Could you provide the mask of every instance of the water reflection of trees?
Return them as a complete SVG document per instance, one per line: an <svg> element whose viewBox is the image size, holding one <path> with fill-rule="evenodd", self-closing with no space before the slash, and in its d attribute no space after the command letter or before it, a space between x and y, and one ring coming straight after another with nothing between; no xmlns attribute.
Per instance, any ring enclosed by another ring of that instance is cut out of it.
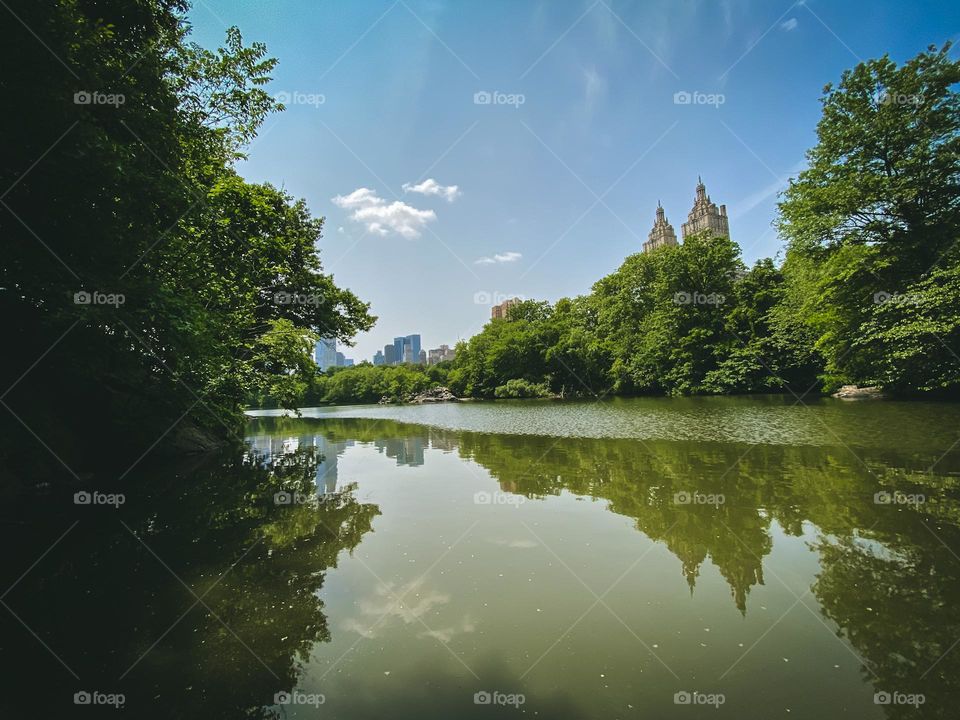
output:
<svg viewBox="0 0 960 720"><path fill-rule="evenodd" d="M960 556L960 459L955 452L941 459L894 447L868 450L864 448L728 444L516 436L447 431L380 420L329 420L314 426L332 438L352 438L362 442L417 436L428 446L454 452L487 468L504 491L540 498L566 491L606 501L610 511L635 519L637 530L664 544L675 554L693 592L701 566L709 558L729 584L735 606L746 613L750 589L764 582L763 561L772 551L774 522L788 535L814 534L821 567L812 590L826 617L833 621L867 665L863 674L880 691L926 694L927 702L919 714L910 706L883 706L890 717L946 717L960 689L960 626ZM873 493L883 490L925 496L926 503L916 506L876 504ZM723 493L724 505L677 505L674 495L681 492Z"/></svg>
<svg viewBox="0 0 960 720"><path fill-rule="evenodd" d="M19 553L3 562L4 588L74 520L81 520L61 543L3 599L80 678L77 682L9 612L1 619L5 676L0 708L77 712L72 693L81 689L125 693L127 711L139 717L258 717L269 714L275 693L293 688L314 644L331 639L320 591L328 568L335 567L341 551L355 548L379 511L374 505L358 503L349 487L318 501L276 505L273 494L285 491L315 498L317 454L310 447L274 457L267 467L248 453L233 451L200 465L143 477L124 489L128 502L119 510L49 505L6 526L8 546L30 547L30 553ZM203 601L188 611L199 595Z"/></svg>

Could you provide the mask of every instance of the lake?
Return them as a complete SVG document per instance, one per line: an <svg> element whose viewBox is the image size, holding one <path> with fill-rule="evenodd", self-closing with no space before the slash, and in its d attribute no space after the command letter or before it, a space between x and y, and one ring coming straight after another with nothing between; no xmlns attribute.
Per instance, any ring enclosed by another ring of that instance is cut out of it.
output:
<svg viewBox="0 0 960 720"><path fill-rule="evenodd" d="M447 718L953 718L960 696L960 408L954 404L745 397L572 402L538 401L306 409L300 419L269 411L252 414L242 448L164 463L147 459L121 483L93 477L67 494L51 490L39 501L6 503L2 651L5 689L0 709L60 712L58 716L148 717Z"/></svg>

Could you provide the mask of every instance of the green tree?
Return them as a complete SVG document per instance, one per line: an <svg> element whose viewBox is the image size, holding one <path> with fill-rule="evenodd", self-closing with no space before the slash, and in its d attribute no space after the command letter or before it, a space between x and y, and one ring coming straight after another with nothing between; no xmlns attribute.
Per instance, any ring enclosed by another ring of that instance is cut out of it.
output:
<svg viewBox="0 0 960 720"><path fill-rule="evenodd" d="M15 0L0 51L7 67L31 67L31 72L6 73L2 79L4 96L18 98L19 110L0 119L6 138L0 180L3 189L0 225L6 244L0 263L0 301L11 351L0 358L7 407L0 432L0 467L12 475L65 469L80 473L105 462L124 464L142 455L159 438L235 435L243 421L242 402L252 389L269 386L289 401L298 388L278 388L304 367L305 342L279 342L281 337L308 338L312 332L346 339L373 324L366 305L323 273L316 247L322 221L311 218L304 204L269 186L244 183L232 168L269 112L282 109L264 90L275 64L261 44L244 45L238 29L229 29L224 47L213 52L188 42L187 3L180 0L114 0L52 3ZM123 298L125 302L77 304L85 292ZM278 303L274 296L281 291L311 298L308 303ZM105 456L96 439L113 436L116 450Z"/></svg>
<svg viewBox="0 0 960 720"><path fill-rule="evenodd" d="M937 50L934 46L899 67L886 56L858 64L854 69L844 72L838 86L826 85L822 101L823 113L817 129L818 144L808 152L809 167L788 188L781 203L779 229L788 242L787 271L799 274L804 280L789 285L796 292L787 297L816 336L816 348L823 353L832 382L859 381L875 375L875 358L857 341L873 311L875 295L899 293L922 278L936 266L953 266L957 261L956 241L960 236L960 105L955 87L960 80L960 63L949 59L950 43Z"/></svg>

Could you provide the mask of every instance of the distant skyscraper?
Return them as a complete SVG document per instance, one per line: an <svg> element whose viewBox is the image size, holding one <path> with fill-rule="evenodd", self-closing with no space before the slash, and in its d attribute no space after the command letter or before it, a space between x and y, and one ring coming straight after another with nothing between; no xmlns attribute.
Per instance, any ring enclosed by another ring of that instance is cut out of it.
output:
<svg viewBox="0 0 960 720"><path fill-rule="evenodd" d="M336 367L340 367L344 366L345 357L342 352L336 352Z"/></svg>
<svg viewBox="0 0 960 720"><path fill-rule="evenodd" d="M455 355L455 351L445 344L436 349L432 349L428 351L428 364L432 365L437 363L454 359Z"/></svg>
<svg viewBox="0 0 960 720"><path fill-rule="evenodd" d="M324 371L329 368L338 365L337 361L336 338L321 338L317 343L315 349L315 361L321 371Z"/></svg>
<svg viewBox="0 0 960 720"><path fill-rule="evenodd" d="M354 366L354 360L350 358L344 358L343 362L343 366L346 367L350 367Z"/></svg>
<svg viewBox="0 0 960 720"><path fill-rule="evenodd" d="M426 350L421 349L418 356L418 363L422 365L427 365L427 354Z"/></svg>
<svg viewBox="0 0 960 720"><path fill-rule="evenodd" d="M373 364L376 366L385 365L385 360L384 354L382 351L378 350L373 357Z"/></svg>
<svg viewBox="0 0 960 720"><path fill-rule="evenodd" d="M384 346L383 354L384 358L384 364L389 365L395 365L397 361L396 348L394 344Z"/></svg>
<svg viewBox="0 0 960 720"><path fill-rule="evenodd" d="M419 334L412 334L407 336L394 338L395 363L417 363L419 358L421 349L421 339ZM389 355L388 354L385 347L385 356Z"/></svg>
<svg viewBox="0 0 960 720"><path fill-rule="evenodd" d="M492 307L491 310L491 319L507 319L509 308L520 303L522 301L518 298L512 298Z"/></svg>
<svg viewBox="0 0 960 720"><path fill-rule="evenodd" d="M419 358L421 350L421 336L418 334L413 334L406 336L405 341L410 344L412 351L413 362L417 362Z"/></svg>

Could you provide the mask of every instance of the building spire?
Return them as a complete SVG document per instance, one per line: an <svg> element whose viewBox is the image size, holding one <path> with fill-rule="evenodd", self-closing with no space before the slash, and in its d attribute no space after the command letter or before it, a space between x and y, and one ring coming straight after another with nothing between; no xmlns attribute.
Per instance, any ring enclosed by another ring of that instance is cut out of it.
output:
<svg viewBox="0 0 960 720"><path fill-rule="evenodd" d="M724 236L729 237L729 229L725 206L718 207L707 194L705 186L702 180L702 176L698 173L698 183L696 188L694 204L688 215L688 221L682 225L682 232L683 238L706 231L715 236Z"/></svg>
<svg viewBox="0 0 960 720"><path fill-rule="evenodd" d="M656 218L653 227L648 236L648 241L643 243L643 248L644 252L649 252L664 246L677 246L676 236L673 228L665 218L665 211L659 199L656 210Z"/></svg>

